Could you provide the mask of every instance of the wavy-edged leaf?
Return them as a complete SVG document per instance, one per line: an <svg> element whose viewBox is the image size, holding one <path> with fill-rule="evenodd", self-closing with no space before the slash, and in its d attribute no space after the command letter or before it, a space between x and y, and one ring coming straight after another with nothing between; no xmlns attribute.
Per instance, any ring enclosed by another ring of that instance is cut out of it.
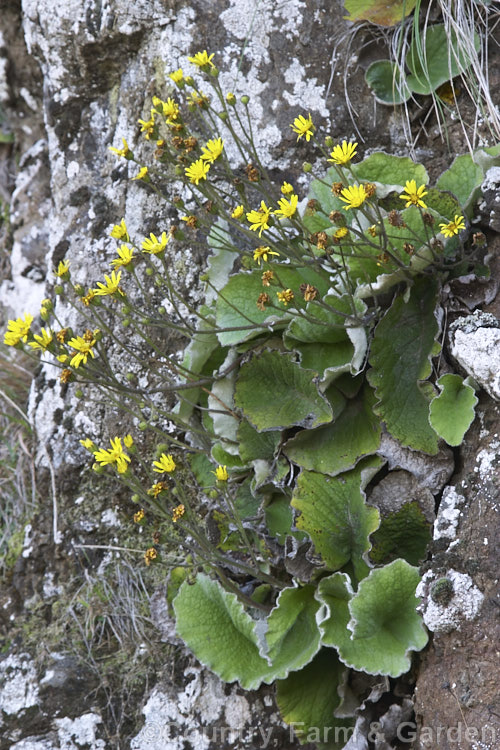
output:
<svg viewBox="0 0 500 750"><path fill-rule="evenodd" d="M258 432L247 420L242 420L237 430L237 437L239 448L239 453L242 459L246 463L255 459L271 460L280 441L281 435L280 431L272 432Z"/></svg>
<svg viewBox="0 0 500 750"><path fill-rule="evenodd" d="M307 430L300 432L285 444L285 453L289 459L306 469L333 476L350 469L364 456L375 453L380 445L381 426L380 420L373 412L375 399L372 391L366 384L363 393L356 398L348 401L342 412L332 423L314 430Z"/></svg>
<svg viewBox="0 0 500 750"><path fill-rule="evenodd" d="M218 331L217 338L222 346L237 344L261 334L264 329L271 328L275 330L281 329L291 316L288 309L279 304L274 290L272 301L276 308L268 307L261 311L257 306L257 300L263 291L262 280L262 268L249 272L241 272L231 277L218 296L216 306L216 322L218 328L231 328L235 330ZM292 269L280 264L279 269L279 278L284 288L292 288L298 296L301 283L308 283L316 287L323 296L328 290L328 278L325 274L321 275L309 268Z"/></svg>
<svg viewBox="0 0 500 750"><path fill-rule="evenodd" d="M316 620L316 613L320 605L315 598L315 587L311 585L301 587L284 589L280 592L276 606L271 612L268 618L265 638L268 649L267 656L271 660L276 678L284 678L291 671L299 670L313 658L320 648L320 635Z"/></svg>
<svg viewBox="0 0 500 750"><path fill-rule="evenodd" d="M298 672L291 673L286 680L278 680L276 688L276 701L282 717L293 729L301 743L328 739L328 749L333 750L341 750L347 742L351 733L349 729L353 722L349 719L334 719L334 713L340 704L339 687L343 682L346 670L345 666L340 662L334 649L322 649L308 665ZM334 741L336 734L338 743Z"/></svg>
<svg viewBox="0 0 500 750"><path fill-rule="evenodd" d="M406 81L411 90L419 94L429 94L436 90L440 85L452 79L470 67L471 61L458 43L456 34L452 31L449 35L443 23L425 27L421 35L417 34L413 39L406 56L406 64L410 71ZM477 52L480 48L480 40L477 32L474 36L474 44Z"/></svg>
<svg viewBox="0 0 500 750"><path fill-rule="evenodd" d="M468 218L471 219L473 214L474 205L480 194L481 185L484 179L484 171L478 164L473 161L473 157L469 153L461 156L457 156L450 167L440 175L435 186L441 190L450 191L458 200ZM455 212L460 215L463 210L459 210ZM451 220L455 217L453 216L446 216Z"/></svg>
<svg viewBox="0 0 500 750"><path fill-rule="evenodd" d="M367 373L367 378L376 391L378 402L374 410L384 421L390 434L406 446L431 454L437 453L437 435L429 424L428 413L433 390L431 384L420 382L429 377L431 370L430 359L438 329L435 313L437 301L437 281L426 277L416 280L411 288L408 301L401 295L396 298L391 307L376 327L369 360L372 369Z"/></svg>
<svg viewBox="0 0 500 750"><path fill-rule="evenodd" d="M247 613L235 594L229 593L216 581L200 573L193 584L185 582L173 602L177 632L199 661L228 683L237 680L244 689L255 689L262 683L286 678L290 671L300 669L312 659L320 648L320 636L316 621L316 613L320 605L314 596L315 588L311 586L285 589L279 595L277 604L268 617L265 638L257 634L257 622Z"/></svg>
<svg viewBox="0 0 500 750"><path fill-rule="evenodd" d="M459 446L475 417L475 407L478 402L474 389L469 385L465 383L462 377L456 374L444 374L436 383L442 392L431 401L429 416L430 422L435 431L451 446Z"/></svg>
<svg viewBox="0 0 500 750"><path fill-rule="evenodd" d="M377 101L382 104L393 106L407 101L411 96L411 91L408 87L404 75L401 75L401 69L394 62L387 60L377 60L368 67L365 73L365 78L366 82L371 89Z"/></svg>
<svg viewBox="0 0 500 750"><path fill-rule="evenodd" d="M418 185L427 183L429 179L427 172L424 166L415 162L407 157L401 157L381 152L377 152L370 155L357 164L352 165L353 172L359 181L365 180L377 184L377 197L384 197L394 191L402 191L407 180L415 180Z"/></svg>
<svg viewBox="0 0 500 750"><path fill-rule="evenodd" d="M254 356L241 366L237 380L234 401L251 424L259 431L283 429L294 425L311 428L332 420L332 411L327 399L319 392L315 379L317 373L304 369L293 360L293 355L274 351L266 351Z"/></svg>
<svg viewBox="0 0 500 750"><path fill-rule="evenodd" d="M368 568L363 558L370 548L369 536L379 525L379 511L375 508L367 505L361 488L362 482L362 470L368 468L379 468L381 464L379 457L372 457L365 460L354 469L339 476L331 477L316 472L302 471L298 478L297 485L292 498L292 504L300 513L297 522L297 528L305 530L313 542L316 551L321 557L326 567L332 570L337 570L351 561L359 578L366 575Z"/></svg>
<svg viewBox="0 0 500 750"><path fill-rule="evenodd" d="M224 590L219 583L200 573L193 584L183 583L173 603L176 619L176 631L200 662L217 674L224 682L232 682L238 680L244 689L256 689L261 683L263 678L269 671L269 662L263 655L256 632L256 623L244 609L242 604L235 595Z"/></svg>
<svg viewBox="0 0 500 750"><path fill-rule="evenodd" d="M347 665L370 674L384 674L396 678L410 669L410 652L424 649L428 639L421 617L416 610L418 600L415 595L416 587L420 580L418 569L411 566L404 560L397 560L382 568L372 569L369 575L360 582L356 595L352 590L348 578L338 573L320 581L317 597L325 606L318 619L324 645L335 646L339 652L340 659Z"/></svg>

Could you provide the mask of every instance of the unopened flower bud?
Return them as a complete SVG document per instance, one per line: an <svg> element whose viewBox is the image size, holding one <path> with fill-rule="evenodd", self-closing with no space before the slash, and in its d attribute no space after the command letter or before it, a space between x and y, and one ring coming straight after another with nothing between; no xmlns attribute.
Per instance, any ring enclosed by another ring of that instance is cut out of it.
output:
<svg viewBox="0 0 500 750"><path fill-rule="evenodd" d="M249 96L245 95L243 95L240 100L242 104L246 106L249 102Z"/></svg>
<svg viewBox="0 0 500 750"><path fill-rule="evenodd" d="M312 164L308 162L304 162L302 166L303 171L304 173L308 173L311 172L312 168Z"/></svg>

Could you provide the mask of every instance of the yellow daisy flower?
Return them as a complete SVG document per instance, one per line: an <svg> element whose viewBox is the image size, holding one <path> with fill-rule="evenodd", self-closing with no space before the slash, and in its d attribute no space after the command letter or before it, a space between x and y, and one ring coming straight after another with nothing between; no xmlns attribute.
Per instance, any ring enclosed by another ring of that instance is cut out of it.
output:
<svg viewBox="0 0 500 750"><path fill-rule="evenodd" d="M143 242L141 246L144 252L150 253L156 255L163 251L166 247L169 241L170 237L164 230L159 240L152 232L150 235L150 239L146 238Z"/></svg>
<svg viewBox="0 0 500 750"><path fill-rule="evenodd" d="M217 470L210 472L215 475L217 481L227 481L229 477L227 470L227 468L224 464L224 466L219 465L216 469Z"/></svg>
<svg viewBox="0 0 500 750"><path fill-rule="evenodd" d="M330 156L333 158L327 160L338 165L344 165L349 163L357 152L356 149L358 143L351 143L344 140L341 145L335 146L331 152Z"/></svg>
<svg viewBox="0 0 500 750"><path fill-rule="evenodd" d="M111 272L111 276L104 275L105 283L97 282L97 289L93 290L96 296L101 296L112 295L119 291L123 296L123 292L119 289L119 285L121 277L121 270L117 273L114 271Z"/></svg>
<svg viewBox="0 0 500 750"><path fill-rule="evenodd" d="M123 147L121 149L110 146L109 150L113 152L118 156L122 157L127 158L132 156L132 152L127 143L126 139L122 137Z"/></svg>
<svg viewBox="0 0 500 750"><path fill-rule="evenodd" d="M451 237L458 234L461 230L465 229L464 217L460 215L455 215L454 220L447 223L439 223L440 232L447 238Z"/></svg>
<svg viewBox="0 0 500 750"><path fill-rule="evenodd" d="M53 333L50 329L42 328L40 335L34 334L34 341L29 342L29 346L36 350L46 351L52 342L53 340Z"/></svg>
<svg viewBox="0 0 500 750"><path fill-rule="evenodd" d="M201 159L208 162L212 163L222 154L223 150L224 142L221 137L216 139L212 139L207 142L206 146L202 148L202 154Z"/></svg>
<svg viewBox="0 0 500 750"><path fill-rule="evenodd" d="M126 267L131 264L135 257L134 254L134 249L130 248L126 245L122 245L117 249L118 258L113 259L110 264L115 270L122 267Z"/></svg>
<svg viewBox="0 0 500 750"><path fill-rule="evenodd" d="M422 185L417 188L415 180L408 180L405 185L405 192L399 196L401 199L406 201L405 207L407 208L412 205L419 206L423 208L427 208L427 206L422 199L428 193L425 189L425 185Z"/></svg>
<svg viewBox="0 0 500 750"><path fill-rule="evenodd" d="M307 142L310 140L315 130L310 113L309 113L307 118L301 115L294 119L293 124L289 125L295 133L298 134L297 141L304 136L305 136Z"/></svg>
<svg viewBox="0 0 500 750"><path fill-rule="evenodd" d="M96 339L92 337L89 341L84 337L77 336L71 339L67 344L77 352L70 361L70 367L78 368L82 363L86 365L89 354L93 358L95 358L95 354L92 347L96 345Z"/></svg>
<svg viewBox="0 0 500 750"><path fill-rule="evenodd" d="M212 58L214 57L214 53L208 55L207 51L203 50L202 52L198 52L192 57L188 57L188 61L200 68L206 67L208 65L212 67L216 67L212 62Z"/></svg>
<svg viewBox="0 0 500 750"><path fill-rule="evenodd" d="M259 231L259 238L261 235L263 230L269 228L269 220L272 212L270 208L267 207L264 201L261 201L260 209L251 211L246 214L247 219L251 225L249 230Z"/></svg>
<svg viewBox="0 0 500 750"><path fill-rule="evenodd" d="M348 210L351 208L358 208L363 204L367 197L365 189L363 185L355 185L353 186L349 186L341 191L340 199L348 205L344 206L344 210Z"/></svg>
<svg viewBox="0 0 500 750"><path fill-rule="evenodd" d="M185 169L185 174L192 184L198 185L200 181L206 179L208 173L210 168L210 162L204 160L201 158L194 162Z"/></svg>
<svg viewBox="0 0 500 750"><path fill-rule="evenodd" d="M94 458L102 466L115 464L117 471L121 474L126 472L131 459L124 451L120 437L115 437L114 439L110 439L111 446L111 450L100 449L94 452Z"/></svg>
<svg viewBox="0 0 500 750"><path fill-rule="evenodd" d="M285 218L291 218L295 213L297 208L298 198L297 194L292 194L289 200L283 198L278 200L278 205L281 207L273 212L276 215L280 215Z"/></svg>
<svg viewBox="0 0 500 750"><path fill-rule="evenodd" d="M268 246L261 246L254 249L253 260L258 262L259 266L262 259L266 262L268 261L268 256L279 256L279 253L271 250Z"/></svg>
<svg viewBox="0 0 500 750"><path fill-rule="evenodd" d="M23 319L19 318L15 320L9 320L7 330L4 335L4 345L14 346L22 341L26 342L29 331L34 318L28 312Z"/></svg>
<svg viewBox="0 0 500 750"><path fill-rule="evenodd" d="M171 454L162 453L160 457L159 461L153 462L153 471L160 473L165 473L163 472L171 473L176 469L176 465Z"/></svg>

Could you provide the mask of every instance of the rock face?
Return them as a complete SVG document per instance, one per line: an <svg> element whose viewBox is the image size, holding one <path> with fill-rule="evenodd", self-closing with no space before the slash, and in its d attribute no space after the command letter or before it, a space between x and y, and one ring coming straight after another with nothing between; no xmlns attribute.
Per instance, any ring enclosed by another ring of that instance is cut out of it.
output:
<svg viewBox="0 0 500 750"><path fill-rule="evenodd" d="M133 0L66 0L3 0L0 21L0 99L3 128L15 134L15 145L0 142L1 199L10 202L9 255L2 253L0 300L8 317L37 312L52 283L49 270L66 258L82 283L94 283L96 266L105 267L115 249L108 230L125 215L131 232L146 235L178 217L170 202L157 197L139 183L127 181L134 166L117 160L108 150L124 137L139 155L142 148L136 119L148 114L152 95L169 95L168 72L178 68L185 56L205 47L219 55L222 84L238 94L249 94L261 154L270 167L286 175L308 155L288 126L299 112L311 112L316 123L340 139L363 133L365 146L407 154L397 122L388 109L376 109L363 81L363 70L370 62L374 47L359 53L359 66L350 79L349 92L358 112L355 126L347 110L342 81L342 44L338 47L339 62L329 87L334 39L348 29L340 2L247 0ZM79 436L99 437L104 420L118 419L107 405L96 405L86 413L48 368L41 368L31 393L30 412L37 435L38 496L42 499L17 543L15 561L0 589L0 623L4 655L0 665L0 749L39 750L116 747L212 750L248 746L298 748L298 744L276 714L270 688L251 695L202 671L177 643L164 609L164 582L158 574L135 570L119 547L136 547L136 538L127 531L132 505L113 484L100 484L96 494ZM489 645L494 639L492 592L494 539L498 538L495 430L500 433L500 420L487 399L483 404L483 427L468 438L467 458L460 475L453 475L452 457L445 452L432 467L418 464L428 493L446 482L468 499L455 528L460 545L444 551L427 579L450 578L454 587L467 576L477 604L473 618L462 619L458 633L441 631L424 659L418 685L417 714L422 726L456 726L463 711L470 725L492 726L491 717L500 712L491 691ZM180 289L194 302L202 254L196 249L176 259ZM395 465L413 472L415 456L397 454L388 441L387 453ZM440 142L420 149L420 155L446 161ZM61 307L62 321L72 322L71 311ZM455 125L449 134L463 151ZM351 748L368 747L363 736ZM482 552L473 557L468 551L479 544ZM423 739L413 747L428 748Z"/></svg>

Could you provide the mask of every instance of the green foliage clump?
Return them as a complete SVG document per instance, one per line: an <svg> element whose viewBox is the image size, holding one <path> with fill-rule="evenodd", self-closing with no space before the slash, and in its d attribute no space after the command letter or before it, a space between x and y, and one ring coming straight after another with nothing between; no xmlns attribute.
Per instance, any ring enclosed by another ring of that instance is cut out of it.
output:
<svg viewBox="0 0 500 750"><path fill-rule="evenodd" d="M130 414L130 434L112 436L104 448L81 436L97 473L115 473L137 504L134 523L154 529L152 543L144 552L145 564L169 567L168 603L176 617L177 631L199 660L227 681L237 680L248 690L278 680L278 703L286 721L303 722L305 728L328 722L341 706L337 690L349 668L396 677L410 669L410 653L424 648L428 638L416 609L417 565L425 554L429 528L413 505L381 521L378 509L367 503L365 490L385 465L378 453L383 429L412 450L436 455L441 439L458 446L472 421L475 398L472 385L456 375L439 376L432 359L439 354L437 312L442 284L458 274L473 273L480 260L476 236L471 242L468 218L477 193L477 168L484 170L495 156L485 152L454 165L431 188L424 165L379 152L358 160L357 143L319 141L311 115L295 117L291 129L333 166L310 169L313 178L305 195L286 180L277 186L269 177L256 147L248 98L223 92L212 56L203 51L190 58L212 94L203 94L196 81L179 70L170 75L182 99L154 97L149 119L139 120L145 139L156 144L153 163L144 166L126 142L112 151L139 167L134 179L159 196L164 175L176 183L173 203L185 228L161 226L147 238L132 238L124 218L110 231L118 246L111 273L89 290L75 280L67 260L55 268L57 301L45 300L40 315L46 326L34 334L31 314L10 322L4 343L38 352L60 369L62 383L75 383L82 396L89 393ZM177 281L169 250L202 237L211 249L205 274L205 303L195 309ZM65 305L73 305L88 323L77 332L64 325ZM185 339L184 359L168 353L164 340L170 332ZM330 677L317 701L318 674ZM404 539L413 535L417 542L405 551Z"/></svg>

